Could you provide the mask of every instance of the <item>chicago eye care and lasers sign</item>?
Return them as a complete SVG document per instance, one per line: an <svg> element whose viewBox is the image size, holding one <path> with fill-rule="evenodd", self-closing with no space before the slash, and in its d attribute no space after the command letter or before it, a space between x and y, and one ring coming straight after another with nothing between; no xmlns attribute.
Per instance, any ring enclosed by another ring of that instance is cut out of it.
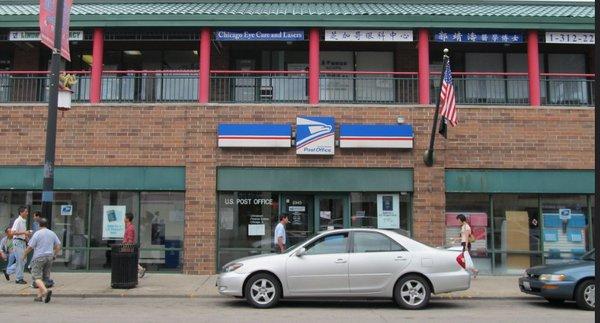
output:
<svg viewBox="0 0 600 323"><path fill-rule="evenodd" d="M103 208L103 221L102 240L118 240L123 239L125 230L125 226L124 222L126 210L126 206L113 206L105 205Z"/></svg>
<svg viewBox="0 0 600 323"><path fill-rule="evenodd" d="M245 29L243 30L218 30L214 32L214 39L218 41L297 41L304 40L304 30L282 30L260 29Z"/></svg>

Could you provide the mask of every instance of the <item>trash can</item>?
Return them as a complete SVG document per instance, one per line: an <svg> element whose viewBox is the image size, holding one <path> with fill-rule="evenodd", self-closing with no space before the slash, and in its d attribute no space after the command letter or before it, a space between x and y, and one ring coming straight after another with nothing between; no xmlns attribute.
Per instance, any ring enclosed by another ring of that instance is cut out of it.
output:
<svg viewBox="0 0 600 323"><path fill-rule="evenodd" d="M138 259L138 248L137 244L113 244L111 247L111 288L126 289L134 288L138 283L138 275L137 271Z"/></svg>

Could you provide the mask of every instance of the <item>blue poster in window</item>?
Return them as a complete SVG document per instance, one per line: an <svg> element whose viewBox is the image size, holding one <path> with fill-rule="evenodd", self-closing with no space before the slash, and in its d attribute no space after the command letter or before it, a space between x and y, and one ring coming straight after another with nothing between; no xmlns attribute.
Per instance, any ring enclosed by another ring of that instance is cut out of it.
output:
<svg viewBox="0 0 600 323"><path fill-rule="evenodd" d="M335 121L333 117L324 117L302 116L297 118L296 152L299 155L334 155L335 133Z"/></svg>
<svg viewBox="0 0 600 323"><path fill-rule="evenodd" d="M434 42L455 43L523 43L524 39L523 34L519 33L492 30L483 32L477 31L478 32L462 30L439 30L434 33Z"/></svg>

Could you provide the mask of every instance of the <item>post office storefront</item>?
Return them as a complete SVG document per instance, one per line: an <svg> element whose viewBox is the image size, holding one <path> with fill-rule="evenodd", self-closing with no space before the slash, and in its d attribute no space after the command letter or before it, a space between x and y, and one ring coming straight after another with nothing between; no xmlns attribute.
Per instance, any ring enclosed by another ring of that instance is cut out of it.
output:
<svg viewBox="0 0 600 323"><path fill-rule="evenodd" d="M220 167L217 172L218 208L218 259L217 264L219 268L227 262L237 258L255 254L268 253L274 251L273 230L279 220L279 215L286 212L289 216L289 222L286 227L288 247L300 242L321 231L332 229L361 227L390 229L410 236L411 228L411 209L413 185L413 170L396 168L257 168Z"/></svg>

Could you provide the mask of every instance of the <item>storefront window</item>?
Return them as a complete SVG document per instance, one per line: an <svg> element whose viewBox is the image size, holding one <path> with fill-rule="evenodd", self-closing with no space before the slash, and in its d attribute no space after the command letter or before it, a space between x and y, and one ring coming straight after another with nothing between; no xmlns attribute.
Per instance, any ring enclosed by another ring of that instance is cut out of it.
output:
<svg viewBox="0 0 600 323"><path fill-rule="evenodd" d="M460 247L460 233L461 223L455 218L459 214L464 214L472 229L473 234L476 240L472 243L471 250L471 254L476 268L482 273L491 273L491 255L490 251L491 247L491 220L489 216L489 203L490 199L487 194L446 194L445 235L446 247Z"/></svg>
<svg viewBox="0 0 600 323"><path fill-rule="evenodd" d="M32 192L18 191L0 191L0 222L2 230L2 234L4 234L4 229L7 227L12 226L13 221L15 220L18 215L18 208L21 206L26 206L31 205L32 196Z"/></svg>
<svg viewBox="0 0 600 323"><path fill-rule="evenodd" d="M183 246L184 224L184 192L142 192L140 195L141 207L140 218L139 241L141 249L140 254L140 263L147 267L151 267L172 269L181 268L180 255Z"/></svg>
<svg viewBox="0 0 600 323"><path fill-rule="evenodd" d="M587 233L590 229L587 216L588 211L587 196L581 195L542 195L542 206L543 226L542 230L543 244L545 263L567 262L580 257L591 247L586 239Z"/></svg>
<svg viewBox="0 0 600 323"><path fill-rule="evenodd" d="M363 193L355 192L350 194L350 199L351 209L350 218L351 227L377 228L388 229L397 231L409 237L409 220L410 212L409 203L410 197L408 194L390 193Z"/></svg>
<svg viewBox="0 0 600 323"><path fill-rule="evenodd" d="M56 233L60 240L62 245L62 250L61 255L57 256L53 266L56 268L62 267L66 269L85 269L87 265L88 227L89 192L55 192L55 203L53 209L52 230ZM41 193L35 193L35 201L41 202Z"/></svg>
<svg viewBox="0 0 600 323"><path fill-rule="evenodd" d="M139 227L139 194L135 192L106 191L104 192L96 192L92 194L92 202L90 246L96 249L91 251L90 256L90 269L103 269L110 268L111 264L111 258L109 248L111 244L120 243L122 239L107 239L103 238L103 220L105 211L110 212L109 206L115 206L124 207L125 212L131 212L135 215L133 223L136 228Z"/></svg>
<svg viewBox="0 0 600 323"><path fill-rule="evenodd" d="M260 253L268 253L272 251L273 247L273 231L278 221L279 209L279 201L278 194L269 192L231 192L231 193L219 193L219 220L218 224L219 232L219 267L232 260L240 254L239 250L221 250L224 249L247 249L241 255Z"/></svg>
<svg viewBox="0 0 600 323"><path fill-rule="evenodd" d="M495 273L521 274L524 269L541 264L541 258L539 253L541 249L539 208L537 195L493 195L494 215L495 263Z"/></svg>

